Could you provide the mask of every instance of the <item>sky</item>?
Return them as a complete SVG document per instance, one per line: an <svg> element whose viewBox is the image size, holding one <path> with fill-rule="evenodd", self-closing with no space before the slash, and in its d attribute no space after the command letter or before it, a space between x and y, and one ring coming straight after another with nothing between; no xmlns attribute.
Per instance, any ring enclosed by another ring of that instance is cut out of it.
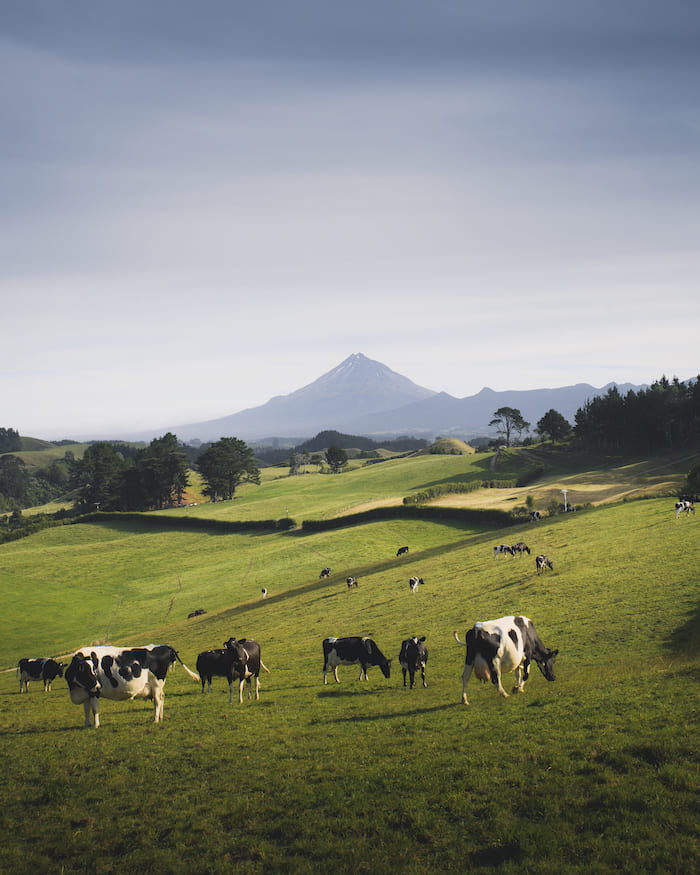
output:
<svg viewBox="0 0 700 875"><path fill-rule="evenodd" d="M0 0L0 426L47 439L110 435L219 418L296 391L359 351L429 389L463 398L481 391L536 388L694 378L700 371L700 5L694 0L430 0L255 0L127 0L102 4L89 0Z"/></svg>

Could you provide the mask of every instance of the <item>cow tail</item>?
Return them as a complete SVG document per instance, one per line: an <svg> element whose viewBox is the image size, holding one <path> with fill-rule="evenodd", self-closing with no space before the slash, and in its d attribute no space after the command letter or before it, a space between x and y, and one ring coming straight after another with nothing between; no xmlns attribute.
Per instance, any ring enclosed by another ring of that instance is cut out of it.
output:
<svg viewBox="0 0 700 875"><path fill-rule="evenodd" d="M459 639L457 631L454 631L454 637L458 644L464 647L468 647L467 646L466 642L463 642Z"/></svg>
<svg viewBox="0 0 700 875"><path fill-rule="evenodd" d="M177 660L182 666L188 675L194 680L198 682L202 682L200 676L195 672L193 672L177 655Z"/></svg>
<svg viewBox="0 0 700 875"><path fill-rule="evenodd" d="M265 670L268 673L270 673L270 671L260 659L260 664L261 668Z"/></svg>

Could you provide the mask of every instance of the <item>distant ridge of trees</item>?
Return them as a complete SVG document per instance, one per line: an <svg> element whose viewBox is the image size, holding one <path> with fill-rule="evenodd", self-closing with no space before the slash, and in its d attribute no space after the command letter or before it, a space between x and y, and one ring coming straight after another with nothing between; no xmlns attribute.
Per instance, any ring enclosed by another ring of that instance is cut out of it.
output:
<svg viewBox="0 0 700 875"><path fill-rule="evenodd" d="M700 438L700 374L695 381L680 382L676 377L670 381L665 377L638 392L631 390L623 396L616 387L611 387L605 395L595 397L578 410L575 417L574 433L582 445L589 451L608 453L622 451L649 453L680 448L697 442Z"/></svg>

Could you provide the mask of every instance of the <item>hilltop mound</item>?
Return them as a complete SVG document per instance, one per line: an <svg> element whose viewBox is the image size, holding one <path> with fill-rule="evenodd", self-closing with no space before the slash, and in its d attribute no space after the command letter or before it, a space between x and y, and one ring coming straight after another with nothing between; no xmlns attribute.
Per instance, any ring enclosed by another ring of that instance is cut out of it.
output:
<svg viewBox="0 0 700 875"><path fill-rule="evenodd" d="M463 441L455 438L441 438L425 448L422 452L426 454L455 455L465 455L472 454L476 452L474 448Z"/></svg>

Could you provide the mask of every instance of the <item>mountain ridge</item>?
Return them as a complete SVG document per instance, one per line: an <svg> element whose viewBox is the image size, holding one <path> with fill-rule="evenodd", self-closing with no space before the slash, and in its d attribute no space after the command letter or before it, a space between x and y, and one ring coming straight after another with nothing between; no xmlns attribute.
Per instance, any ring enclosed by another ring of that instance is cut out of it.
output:
<svg viewBox="0 0 700 875"><path fill-rule="evenodd" d="M630 384L609 383L598 389L587 383L548 389L496 391L486 386L474 395L461 398L421 386L362 353L353 353L336 366L310 383L286 395L273 396L265 404L245 409L218 419L110 436L114 440L149 440L171 431L182 441L213 441L225 436L235 436L250 443L276 439L301 442L326 429L376 438L387 438L408 435L428 438L439 436L471 437L493 435L488 423L497 409L504 406L515 407L532 426L550 409L555 409L573 424L576 411L589 400L615 386L623 393L644 387Z"/></svg>

